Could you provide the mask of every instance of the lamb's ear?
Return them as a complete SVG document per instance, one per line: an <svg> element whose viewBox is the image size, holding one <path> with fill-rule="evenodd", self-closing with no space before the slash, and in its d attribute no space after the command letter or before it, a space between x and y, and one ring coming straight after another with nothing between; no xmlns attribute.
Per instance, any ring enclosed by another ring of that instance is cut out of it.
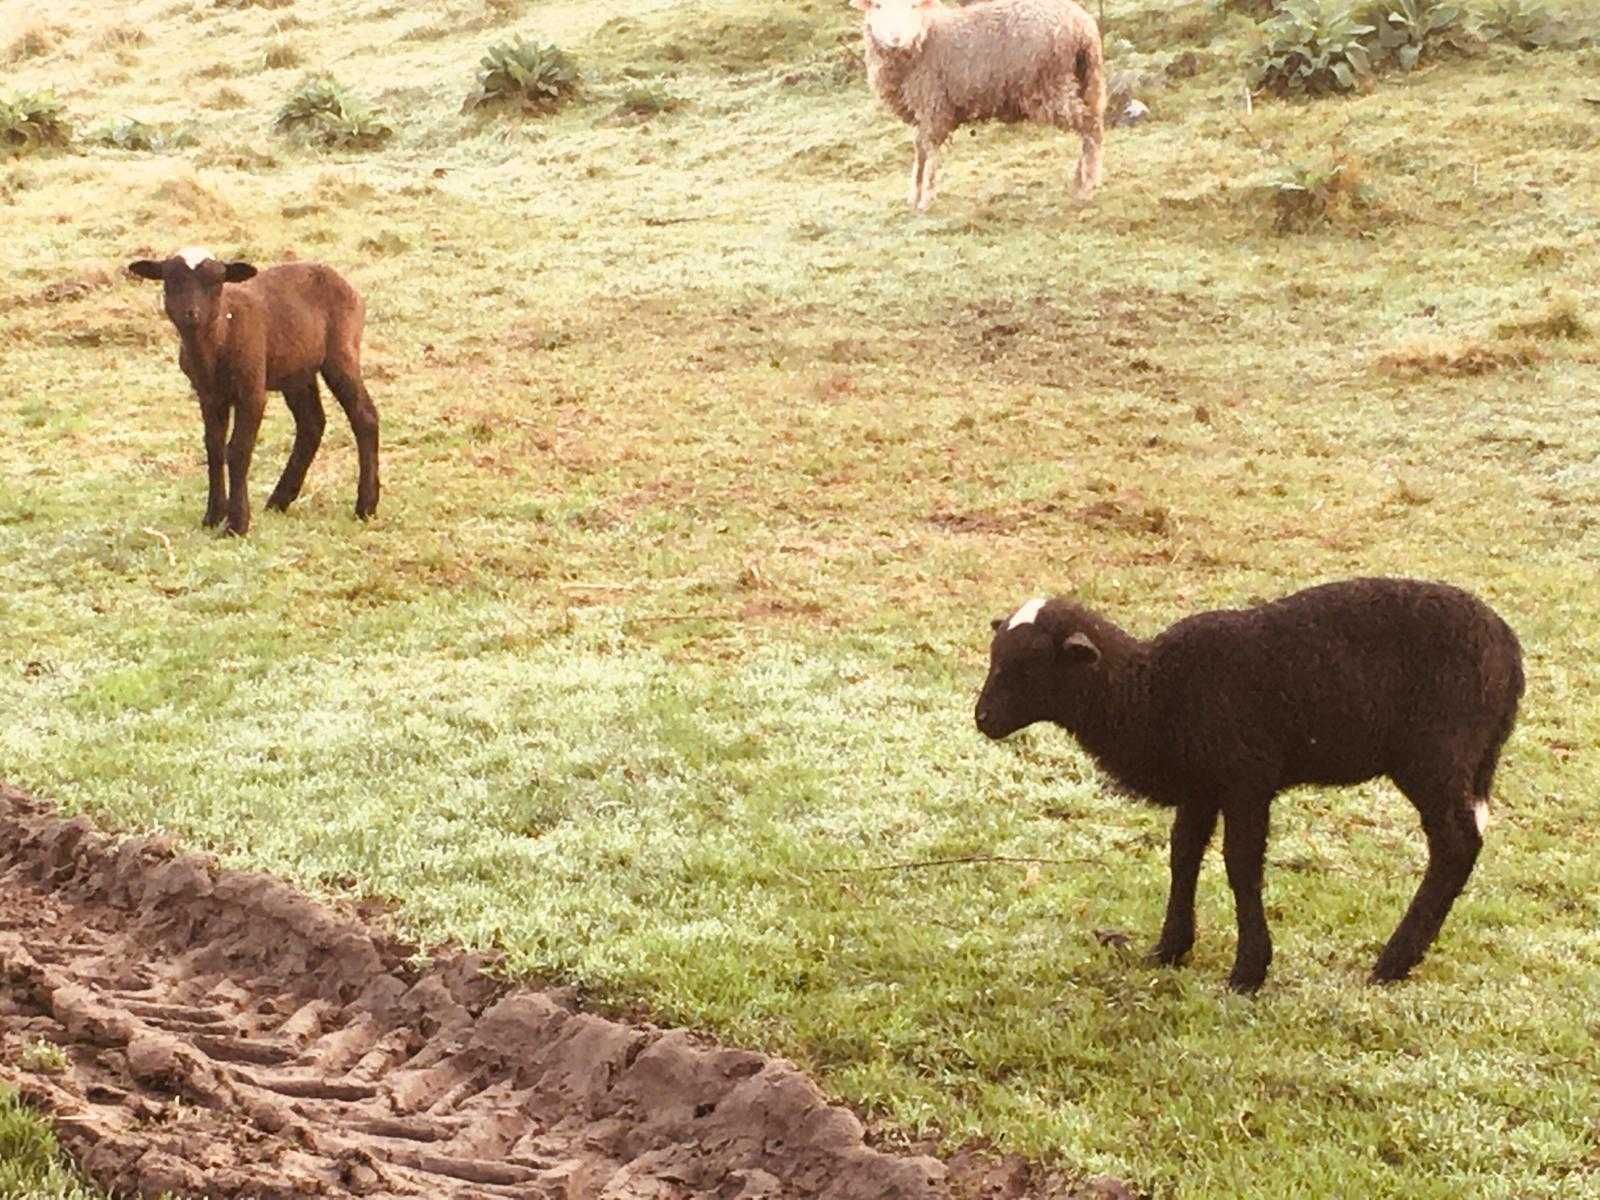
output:
<svg viewBox="0 0 1600 1200"><path fill-rule="evenodd" d="M258 271L253 265L243 262L228 262L225 268L225 281L231 283L240 283L248 280L257 275Z"/></svg>
<svg viewBox="0 0 1600 1200"><path fill-rule="evenodd" d="M135 276L149 280L161 281L164 277L162 263L150 260L137 260L128 265L127 270Z"/></svg>
<svg viewBox="0 0 1600 1200"><path fill-rule="evenodd" d="M997 633L1005 623L1007 618L1003 617L997 617L991 620L991 629Z"/></svg>
<svg viewBox="0 0 1600 1200"><path fill-rule="evenodd" d="M1086 665L1092 665L1100 660L1101 654L1090 638L1080 631L1072 634L1062 642L1062 650L1070 662Z"/></svg>
<svg viewBox="0 0 1600 1200"><path fill-rule="evenodd" d="M865 11L870 7L870 0L851 0L851 6L858 10Z"/></svg>

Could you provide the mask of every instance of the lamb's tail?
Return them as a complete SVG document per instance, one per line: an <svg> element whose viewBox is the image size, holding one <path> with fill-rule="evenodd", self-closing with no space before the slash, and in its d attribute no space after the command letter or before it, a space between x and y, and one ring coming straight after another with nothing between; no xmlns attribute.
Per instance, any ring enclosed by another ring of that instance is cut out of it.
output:
<svg viewBox="0 0 1600 1200"><path fill-rule="evenodd" d="M1509 639L1510 658L1505 699L1505 709L1491 743L1475 771L1473 783L1474 795L1483 801L1488 800L1500 754L1515 725L1518 706L1526 688L1520 645L1513 631L1501 620L1501 625Z"/></svg>

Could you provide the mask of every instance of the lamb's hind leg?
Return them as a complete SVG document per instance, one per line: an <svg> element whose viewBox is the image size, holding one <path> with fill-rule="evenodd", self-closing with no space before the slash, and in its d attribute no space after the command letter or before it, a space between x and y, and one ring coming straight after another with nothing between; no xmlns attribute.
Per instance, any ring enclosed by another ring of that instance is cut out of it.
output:
<svg viewBox="0 0 1600 1200"><path fill-rule="evenodd" d="M1103 119L1075 104L1070 113L1057 124L1059 128L1076 133L1081 140L1080 155L1077 161L1072 188L1073 198L1082 201L1090 200L1101 182L1102 172Z"/></svg>
<svg viewBox="0 0 1600 1200"><path fill-rule="evenodd" d="M1102 137L1098 128L1092 133L1084 133L1075 175L1073 192L1076 199L1086 201L1091 199L1102 180Z"/></svg>
<svg viewBox="0 0 1600 1200"><path fill-rule="evenodd" d="M361 378L358 360L351 356L331 358L323 366L323 376L347 415L357 444L358 460L358 484L355 511L358 518L368 519L376 512L379 496L379 417Z"/></svg>
<svg viewBox="0 0 1600 1200"><path fill-rule="evenodd" d="M282 474L267 502L267 508L283 511L297 498L302 490L306 473L319 447L325 426L325 415L314 374L285 388L283 396L294 418L296 427L294 443Z"/></svg>
<svg viewBox="0 0 1600 1200"><path fill-rule="evenodd" d="M1446 784L1407 778L1395 780L1420 812L1430 857L1421 883L1407 911L1376 962L1371 975L1372 982L1391 982L1405 978L1423 957L1436 938L1455 901L1471 875L1483 842L1481 822L1487 815L1486 801L1473 795L1465 781Z"/></svg>

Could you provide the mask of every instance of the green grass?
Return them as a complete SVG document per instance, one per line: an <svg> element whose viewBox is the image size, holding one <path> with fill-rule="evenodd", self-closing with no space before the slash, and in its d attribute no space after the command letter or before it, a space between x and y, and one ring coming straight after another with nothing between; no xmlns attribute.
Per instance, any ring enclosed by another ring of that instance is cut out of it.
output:
<svg viewBox="0 0 1600 1200"><path fill-rule="evenodd" d="M1600 323L1600 127L1586 115L1597 51L1452 58L1353 98L1232 110L1252 27L1203 5L1147 4L1112 20L1148 72L1197 47L1201 70L1150 95L1153 118L1107 143L1107 187L1087 209L1065 197L1076 145L1046 130L990 128L952 141L933 214L903 209L908 137L865 93L843 4L533 3L513 24L459 34L396 4L305 38L315 69L370 81L396 132L383 152L324 157L270 141L280 83L250 72L229 80L243 107L196 109L183 89L96 52L22 63L17 87L53 85L85 122L129 111L195 128L194 158L94 151L0 168L14 261L1 287L0 598L0 774L120 828L156 828L331 894L384 896L411 935L500 947L517 974L577 983L595 1000L791 1055L894 1136L977 1138L1089 1172L1118 1172L1161 1196L1572 1197L1600 1190L1593 1041L1600 1017L1599 742L1600 342L1579 335ZM1185 613L1354 573L1449 578L1489 597L1522 635L1531 682L1478 873L1413 983L1380 992L1361 981L1421 875L1422 843L1411 808L1387 785L1292 794L1279 803L1266 880L1278 958L1256 1001L1222 992L1233 946L1231 899L1214 858L1202 879L1201 940L1186 971L1142 966L1164 902L1166 815L1110 795L1066 736L1042 728L994 746L970 728L991 618L1040 590L1068 588L1145 633ZM202 445L154 289L115 274L125 260L195 242L268 263L291 252L340 264L369 298L368 379L384 420L385 498L374 524L353 522L354 454L336 409L305 499L285 518L262 509L290 443L287 414L274 408L255 467L256 524L243 544L202 533ZM539 121L482 122L457 111L487 41L517 33L573 52L588 83L583 102ZM138 3L118 19L202 46L194 63L253 63L273 37L268 12ZM1274 181L1340 154L1359 169L1371 202L1332 208L1310 233L1278 234ZM966 853L1066 860L849 873L842 869ZM618 123L616 107L641 87L683 100L669 120ZM451 19L500 20L493 6L460 3ZM1131 932L1133 950L1100 944L1096 929Z"/></svg>
<svg viewBox="0 0 1600 1200"><path fill-rule="evenodd" d="M0 1200L100 1200L102 1193L81 1183L67 1165L46 1123L20 1104L13 1094L0 1087Z"/></svg>

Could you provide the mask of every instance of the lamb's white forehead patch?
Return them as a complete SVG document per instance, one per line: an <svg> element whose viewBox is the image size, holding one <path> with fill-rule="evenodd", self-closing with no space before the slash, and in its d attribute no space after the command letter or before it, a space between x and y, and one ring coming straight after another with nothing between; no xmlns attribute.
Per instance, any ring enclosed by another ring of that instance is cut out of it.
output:
<svg viewBox="0 0 1600 1200"><path fill-rule="evenodd" d="M179 250L176 256L183 259L189 269L193 270L206 261L214 257L211 251L205 247L191 246Z"/></svg>
<svg viewBox="0 0 1600 1200"><path fill-rule="evenodd" d="M1476 826L1480 835L1485 831L1489 822L1490 811L1487 801L1480 800L1474 804L1473 811Z"/></svg>
<svg viewBox="0 0 1600 1200"><path fill-rule="evenodd" d="M1046 597L1039 597L1030 600L1017 610L1007 623L1006 628L1011 629L1034 622L1040 611L1047 601Z"/></svg>

